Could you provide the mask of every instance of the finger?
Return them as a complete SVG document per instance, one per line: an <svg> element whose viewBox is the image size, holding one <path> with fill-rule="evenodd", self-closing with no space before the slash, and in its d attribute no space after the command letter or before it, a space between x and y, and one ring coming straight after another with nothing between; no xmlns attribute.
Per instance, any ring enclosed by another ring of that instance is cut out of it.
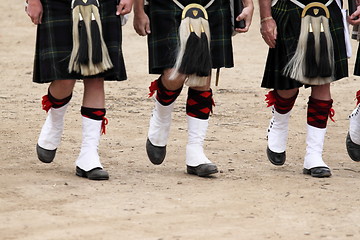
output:
<svg viewBox="0 0 360 240"><path fill-rule="evenodd" d="M37 19L33 17L31 19L34 24L37 25Z"/></svg>
<svg viewBox="0 0 360 240"><path fill-rule="evenodd" d="M123 15L130 13L131 10L128 8L124 8L122 9L120 14Z"/></svg>
<svg viewBox="0 0 360 240"><path fill-rule="evenodd" d="M125 14L123 15L130 13L132 9L132 5L125 5L125 7L123 9L123 13L121 14Z"/></svg>
<svg viewBox="0 0 360 240"><path fill-rule="evenodd" d="M272 41L268 40L267 43L270 48L275 48L275 45Z"/></svg>
<svg viewBox="0 0 360 240"><path fill-rule="evenodd" d="M150 34L151 32L150 25L148 22L145 27L145 30L147 34Z"/></svg>
<svg viewBox="0 0 360 240"><path fill-rule="evenodd" d="M237 16L236 21L240 21L244 19L246 18L244 17L246 17L244 13L241 13L241 14Z"/></svg>
<svg viewBox="0 0 360 240"><path fill-rule="evenodd" d="M267 40L268 38L269 45L271 48L275 47L276 42L275 37L272 33L271 35L268 35Z"/></svg>
<svg viewBox="0 0 360 240"><path fill-rule="evenodd" d="M248 31L249 29L247 25L245 28L236 28L235 31L240 33L244 33Z"/></svg>
<svg viewBox="0 0 360 240"><path fill-rule="evenodd" d="M136 26L134 26L136 33L141 36L145 36L146 34L146 32L144 28Z"/></svg>
<svg viewBox="0 0 360 240"><path fill-rule="evenodd" d="M147 35L147 33L145 29L142 29L140 34L138 35L145 36Z"/></svg>
<svg viewBox="0 0 360 240"><path fill-rule="evenodd" d="M262 36L264 40L270 48L274 48L275 47L275 43L274 40L270 39L272 38L266 35L265 35L263 36Z"/></svg>
<svg viewBox="0 0 360 240"><path fill-rule="evenodd" d="M275 28L273 32L274 36L274 42L277 38L277 28Z"/></svg>
<svg viewBox="0 0 360 240"><path fill-rule="evenodd" d="M354 24L354 20L350 17L352 16L348 16L347 18L347 22L352 25Z"/></svg>
<svg viewBox="0 0 360 240"><path fill-rule="evenodd" d="M276 42L277 41L273 40L271 42L271 48L275 48L276 46Z"/></svg>
<svg viewBox="0 0 360 240"><path fill-rule="evenodd" d="M39 16L37 17L35 17L35 22L34 22L37 26L40 22Z"/></svg>
<svg viewBox="0 0 360 240"><path fill-rule="evenodd" d="M42 13L41 11L39 18L39 24L43 24L42 23L43 11Z"/></svg>
<svg viewBox="0 0 360 240"><path fill-rule="evenodd" d="M355 13L352 14L352 16L351 14L349 18L352 20L357 20L357 19L359 15Z"/></svg>
<svg viewBox="0 0 360 240"><path fill-rule="evenodd" d="M116 15L120 15L122 10L124 6L124 4L120 2L117 6L117 8Z"/></svg>

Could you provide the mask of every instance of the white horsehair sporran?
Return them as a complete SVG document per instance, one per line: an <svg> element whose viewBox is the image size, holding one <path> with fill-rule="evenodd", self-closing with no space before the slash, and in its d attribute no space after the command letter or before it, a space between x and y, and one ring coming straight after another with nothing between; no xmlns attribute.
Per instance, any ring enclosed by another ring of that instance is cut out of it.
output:
<svg viewBox="0 0 360 240"><path fill-rule="evenodd" d="M179 35L180 43L175 64L172 72L169 78L174 80L180 73L188 76L185 84L191 87L202 86L206 85L208 77L211 75L212 64L210 50L210 30L208 20L208 15L206 9L202 6L198 4L189 4L183 8L180 26L179 27Z"/></svg>
<svg viewBox="0 0 360 240"><path fill-rule="evenodd" d="M332 38L330 31L329 22L330 14L326 5L318 2L312 2L304 7L301 16L301 27L300 34L296 50L294 55L284 68L284 75L296 80L304 84L315 85L321 85L332 82L334 78L334 52Z"/></svg>
<svg viewBox="0 0 360 240"><path fill-rule="evenodd" d="M111 60L109 56L108 50L103 38L101 20L99 10L99 0L72 0L71 7L72 7L73 29L73 47L69 63L68 71L78 73L84 76L92 76L103 72L113 67Z"/></svg>

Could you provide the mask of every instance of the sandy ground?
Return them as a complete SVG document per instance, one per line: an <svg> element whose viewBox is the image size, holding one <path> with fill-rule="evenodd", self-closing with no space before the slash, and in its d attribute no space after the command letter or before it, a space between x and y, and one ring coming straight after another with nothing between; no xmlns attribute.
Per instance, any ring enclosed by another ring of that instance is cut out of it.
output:
<svg viewBox="0 0 360 240"><path fill-rule="evenodd" d="M124 49L129 81L106 84L106 94L109 123L106 134L101 138L100 153L103 164L110 174L110 181L96 182L76 177L74 162L78 154L81 141L81 120L79 112L83 87L82 82L77 83L71 105L68 110L62 144L53 163L44 165L36 158L35 147L38 135L46 115L41 108L41 97L46 93L48 85L33 84L31 80L35 33L36 29L29 20L24 12L22 1L2 0L0 7L0 72L1 76L0 99L1 111L0 223L0 239L57 239L147 239L151 240L240 239L360 239L360 164L351 161L346 152L345 142L348 126L348 115L355 105L354 96L359 87L358 80L353 76L333 84L332 92L336 114L336 123L329 122L323 157L332 170L333 177L325 179L317 179L302 174L303 157L305 152L306 107L309 89L301 89L291 120L287 153L288 159L284 166L277 167L268 162L265 151L266 145L266 131L271 114L264 101L266 90L259 88L267 50L259 34L259 18L256 10L252 27L248 34L234 36L235 68L222 70L219 87L213 86L216 105L205 143L206 153L211 160L216 163L221 171L212 178L200 178L185 174L186 119L185 114L185 89L179 98L176 105L166 161L160 166L154 166L148 161L145 150L145 143L149 118L153 103L147 96L149 83L157 77L147 74L146 39L135 35L131 22L124 27ZM354 59L349 60L352 73ZM353 41L354 51L357 43Z"/></svg>

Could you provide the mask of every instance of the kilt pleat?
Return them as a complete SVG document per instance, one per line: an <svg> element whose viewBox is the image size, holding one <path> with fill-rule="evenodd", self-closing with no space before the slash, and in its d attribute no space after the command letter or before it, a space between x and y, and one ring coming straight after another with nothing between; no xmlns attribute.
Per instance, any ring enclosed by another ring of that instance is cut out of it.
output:
<svg viewBox="0 0 360 240"><path fill-rule="evenodd" d="M288 0L279 0L276 5L272 7L272 15L277 24L278 32L275 48L269 50L262 82L261 86L265 88L271 88L279 90L284 90L296 88L303 86L300 82L283 75L283 69L295 53L300 33L301 21L301 15L302 9ZM348 76L348 68L346 51L343 28L344 28L343 24L341 11L335 1L333 1L328 8L330 12L329 26L334 45L335 71L335 81ZM318 0L318 2L326 3L328 0ZM303 1L305 5L309 2Z"/></svg>
<svg viewBox="0 0 360 240"><path fill-rule="evenodd" d="M151 34L148 37L149 65L149 73L154 74L161 74L164 69L171 68L174 64L179 43L178 30L181 20L181 16L182 10L170 0L150 0L147 11L150 21ZM212 58L212 68L219 68L223 67L230 68L234 66L231 36L232 32L231 25L231 17L229 0L217 0L207 9L211 35L211 41L210 46ZM210 0L179 0L185 6L191 3L197 3L205 6Z"/></svg>
<svg viewBox="0 0 360 240"><path fill-rule="evenodd" d="M120 17L115 15L116 9L116 0L104 0L100 1L100 13L102 24L103 36L109 52L110 57L114 67L103 73L93 76L83 76L78 73L68 73L68 66L73 45L72 34L72 23L71 0L41 0L43 7L43 15L42 24L38 25L37 30L36 46L34 64L33 77L33 81L39 83L47 83L55 80L72 79L82 79L100 77L106 80L115 80L119 81L127 79L121 46L122 40L122 34Z"/></svg>

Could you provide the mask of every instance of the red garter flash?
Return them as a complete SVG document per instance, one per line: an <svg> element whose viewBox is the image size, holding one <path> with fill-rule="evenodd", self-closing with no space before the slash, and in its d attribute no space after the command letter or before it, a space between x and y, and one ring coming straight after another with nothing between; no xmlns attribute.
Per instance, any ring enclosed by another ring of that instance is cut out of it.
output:
<svg viewBox="0 0 360 240"><path fill-rule="evenodd" d="M329 117L333 123L334 122L336 121L332 118L335 116L335 111L332 107L329 112Z"/></svg>
<svg viewBox="0 0 360 240"><path fill-rule="evenodd" d="M49 99L48 95L44 95L42 98L42 109L46 111L47 113L53 105Z"/></svg>
<svg viewBox="0 0 360 240"><path fill-rule="evenodd" d="M108 120L105 116L102 121L101 130L101 134L106 134L106 125L108 124Z"/></svg>
<svg viewBox="0 0 360 240"><path fill-rule="evenodd" d="M266 106L268 107L273 106L275 104L276 100L274 90L270 91L269 90L268 94L264 95L266 96L265 100L268 105Z"/></svg>
<svg viewBox="0 0 360 240"><path fill-rule="evenodd" d="M356 97L357 101L356 105L358 105L360 102L360 89L358 92L357 90Z"/></svg>
<svg viewBox="0 0 360 240"><path fill-rule="evenodd" d="M158 88L158 80L156 80L152 82L151 83L149 87L149 91L150 91L148 95L149 98L153 96L156 90L157 92Z"/></svg>

